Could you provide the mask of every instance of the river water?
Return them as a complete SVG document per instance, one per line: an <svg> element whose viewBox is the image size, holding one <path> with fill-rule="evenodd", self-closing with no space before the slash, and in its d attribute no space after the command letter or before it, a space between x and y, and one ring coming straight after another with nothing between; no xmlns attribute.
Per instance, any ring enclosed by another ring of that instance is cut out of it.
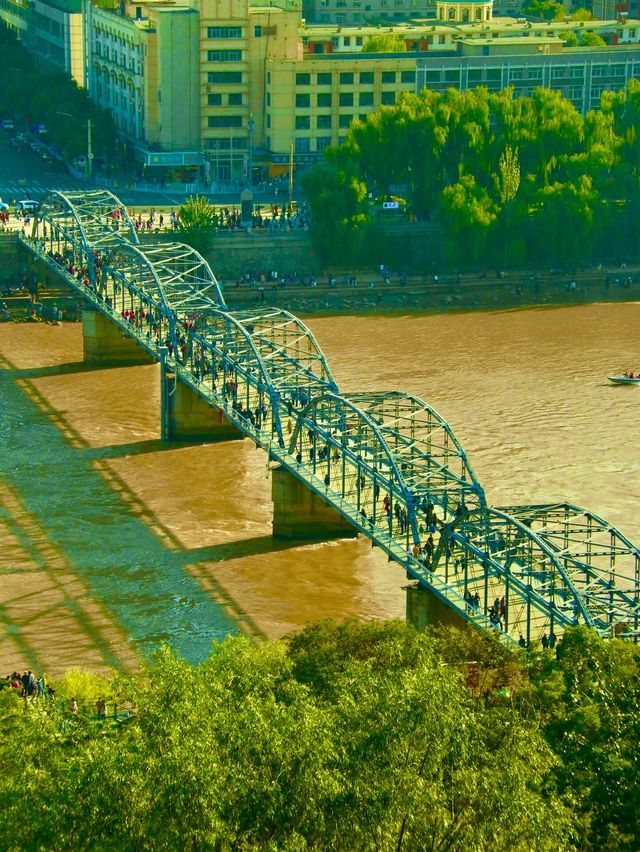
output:
<svg viewBox="0 0 640 852"><path fill-rule="evenodd" d="M91 370L83 368L81 326L4 325L0 327L0 524L0 673L26 666L56 674L74 665L131 670L159 643L165 640L194 662L206 656L212 640L239 631L252 636L278 637L321 617L404 617L403 572L362 539L290 547L270 539L270 487L265 454L248 442L162 448L159 442L157 366ZM520 311L395 317L334 317L309 321L343 391L401 389L425 399L451 424L493 505L565 501L576 503L610 520L634 541L640 541L640 454L637 449L640 389L611 386L605 378L615 370L640 367L640 303Z"/></svg>

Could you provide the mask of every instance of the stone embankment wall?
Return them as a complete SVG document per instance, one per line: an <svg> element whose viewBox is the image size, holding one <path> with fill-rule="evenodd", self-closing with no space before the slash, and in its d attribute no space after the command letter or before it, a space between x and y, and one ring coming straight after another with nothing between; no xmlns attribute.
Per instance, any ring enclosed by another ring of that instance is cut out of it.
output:
<svg viewBox="0 0 640 852"><path fill-rule="evenodd" d="M627 301L640 299L640 267L595 269L567 272L521 268L498 274L494 272L466 272L462 275L432 271L435 265L426 256L421 273L401 277L394 268L387 283L380 274L378 257L366 268L323 271L313 252L308 232L221 233L208 259L215 273L224 286L225 297L230 308L250 307L262 304L282 307L302 315L361 313L381 313L514 308L535 305L581 304L602 301ZM78 300L56 277L21 248L15 235L0 235L0 288L8 279L19 280L25 272L46 283L46 289L40 293L40 301L55 300L64 307L68 317L76 316ZM276 287L268 275L273 269L285 277L295 272L304 277L306 284L288 282ZM263 288L240 281L245 272L265 271L267 280ZM29 304L28 293L6 299L15 316ZM175 235L167 232L152 239L169 239ZM309 282L312 275L317 277L317 286L312 287ZM349 286L350 276L356 276L356 286Z"/></svg>

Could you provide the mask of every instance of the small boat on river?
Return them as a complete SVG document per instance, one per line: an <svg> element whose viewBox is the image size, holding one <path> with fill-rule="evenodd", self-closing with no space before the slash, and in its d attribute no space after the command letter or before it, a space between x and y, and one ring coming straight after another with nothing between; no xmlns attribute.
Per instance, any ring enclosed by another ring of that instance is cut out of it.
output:
<svg viewBox="0 0 640 852"><path fill-rule="evenodd" d="M627 371L625 373L608 377L610 382L619 385L640 385L640 371Z"/></svg>

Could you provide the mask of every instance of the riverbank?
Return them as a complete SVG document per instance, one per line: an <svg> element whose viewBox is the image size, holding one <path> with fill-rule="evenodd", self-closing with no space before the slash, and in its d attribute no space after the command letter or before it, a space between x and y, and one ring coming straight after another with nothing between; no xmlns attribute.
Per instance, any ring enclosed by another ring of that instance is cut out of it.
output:
<svg viewBox="0 0 640 852"><path fill-rule="evenodd" d="M359 269L330 269L321 275L277 272L266 265L260 273L257 267L246 268L241 255L236 258L236 273L219 278L229 309L253 308L266 305L284 308L304 318L339 315L400 315L408 313L439 313L515 309L632 301L640 300L640 266L597 268L570 271L523 268L501 271L431 272L427 274L402 275L377 268ZM0 279L0 319L18 321L77 321L82 313L78 296L48 270L38 268L14 238L0 235L0 257L3 273Z"/></svg>

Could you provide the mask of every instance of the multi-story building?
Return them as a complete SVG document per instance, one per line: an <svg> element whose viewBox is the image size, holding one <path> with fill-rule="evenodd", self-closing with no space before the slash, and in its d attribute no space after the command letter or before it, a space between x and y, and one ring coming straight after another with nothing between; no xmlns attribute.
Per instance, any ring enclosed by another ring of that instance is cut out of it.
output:
<svg viewBox="0 0 640 852"><path fill-rule="evenodd" d="M81 86L86 85L85 70L86 66L84 30L83 0L11 0L0 0L0 19L23 40L26 47L37 56L43 64L66 72Z"/></svg>
<svg viewBox="0 0 640 852"><path fill-rule="evenodd" d="M466 89L482 86L495 93L511 85L516 96L530 96L535 88L542 87L561 92L582 113L599 107L602 91L622 89L630 79L640 77L640 49L637 44L620 46L614 51L608 48L582 48L563 50L559 40L550 38L544 42L544 50L540 52L537 40L528 45L531 51L514 54L502 53L500 41L485 47L472 40L462 42L460 55L448 57L420 57L416 71L416 89L427 88L442 92L451 87Z"/></svg>
<svg viewBox="0 0 640 852"><path fill-rule="evenodd" d="M298 163L319 159L326 148L342 141L351 122L381 107L394 105L401 92L486 85L492 92L511 84L518 93L528 93L539 84L561 91L583 112L597 105L603 88L618 89L640 72L640 21L619 17L612 20L537 22L494 17L492 0L436 0L435 19L415 20L392 26L308 24L301 18L300 0L271 0L278 5L251 5L250 0L136 0L114 12L88 7L85 19L89 95L113 113L124 140L136 150L139 163L159 180L192 180L195 171L204 179L221 182L246 180L253 164L260 164L275 172L286 169L291 156ZM596 32L606 41L605 48L571 47L564 43L570 33L579 37L584 32ZM372 37L391 35L396 53L369 52ZM0 17L6 18L6 5L16 0L0 0Z"/></svg>

